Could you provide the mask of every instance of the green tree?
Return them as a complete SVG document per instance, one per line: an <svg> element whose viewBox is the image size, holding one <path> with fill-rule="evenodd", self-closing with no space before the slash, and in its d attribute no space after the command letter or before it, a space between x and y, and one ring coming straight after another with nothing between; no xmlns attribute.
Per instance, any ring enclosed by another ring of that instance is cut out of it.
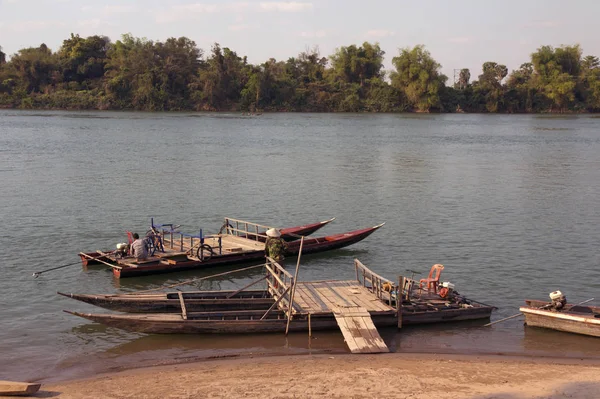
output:
<svg viewBox="0 0 600 399"><path fill-rule="evenodd" d="M459 90L463 90L469 86L471 76L470 71L468 68L464 68L462 69L461 69L459 74L459 78L455 85L455 89Z"/></svg>
<svg viewBox="0 0 600 399"><path fill-rule="evenodd" d="M510 112L532 112L534 105L534 98L536 91L533 77L534 73L534 68L532 63L523 63L519 69L513 71L508 77L506 83L507 90L506 94L507 110Z"/></svg>
<svg viewBox="0 0 600 399"><path fill-rule="evenodd" d="M406 96L411 107L421 112L428 112L431 108L441 108L440 96L440 92L448 78L439 72L441 65L434 60L423 45L418 45L411 49L407 48L401 49L399 55L393 58L392 62L396 70L391 73L391 82L393 86Z"/></svg>
<svg viewBox="0 0 600 399"><path fill-rule="evenodd" d="M363 86L366 80L382 77L383 61L383 57L385 53L380 47L378 43L372 44L365 41L362 46L358 47L354 45L339 48L330 58L335 77L345 83L357 83Z"/></svg>
<svg viewBox="0 0 600 399"><path fill-rule="evenodd" d="M504 89L502 85L502 80L507 76L508 72L506 65L497 64L496 62L485 62L482 67L483 74L479 75L479 80L475 83L473 88L484 101L485 105L485 110L488 112L498 112L504 96Z"/></svg>
<svg viewBox="0 0 600 399"><path fill-rule="evenodd" d="M28 93L46 90L49 85L55 83L54 74L56 70L56 60L54 54L45 44L41 44L38 48L27 48L21 50L11 58L10 65L14 70L19 86Z"/></svg>
<svg viewBox="0 0 600 399"><path fill-rule="evenodd" d="M67 82L75 81L81 83L87 80L92 80L102 78L105 72L106 56L107 51L110 45L110 41L107 37L93 36L84 39L77 35L71 34L70 38L63 41L63 44L57 53L58 58L63 80Z"/></svg>
<svg viewBox="0 0 600 399"><path fill-rule="evenodd" d="M0 65L2 65L6 63L6 55L2 50L2 46L0 46Z"/></svg>
<svg viewBox="0 0 600 399"><path fill-rule="evenodd" d="M551 103L551 110L555 107L562 112L572 103L575 98L575 91L581 68L581 49L579 45L573 46L564 46L555 49L550 46L542 46L530 56L535 70L537 86Z"/></svg>

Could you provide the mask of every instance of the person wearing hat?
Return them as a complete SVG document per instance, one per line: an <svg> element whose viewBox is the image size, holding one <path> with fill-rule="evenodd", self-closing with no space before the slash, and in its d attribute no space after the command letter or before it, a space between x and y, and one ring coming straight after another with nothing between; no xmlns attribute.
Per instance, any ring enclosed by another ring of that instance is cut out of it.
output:
<svg viewBox="0 0 600 399"><path fill-rule="evenodd" d="M267 239L265 245L265 256L269 257L281 264L284 259L284 253L287 248L287 244L281 237L280 231L274 228L272 228L266 231Z"/></svg>

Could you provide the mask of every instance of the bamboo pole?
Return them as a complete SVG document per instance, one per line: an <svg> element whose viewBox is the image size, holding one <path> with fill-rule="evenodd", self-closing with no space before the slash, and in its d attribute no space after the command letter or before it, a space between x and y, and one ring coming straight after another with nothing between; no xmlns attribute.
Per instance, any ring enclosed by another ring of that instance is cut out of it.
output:
<svg viewBox="0 0 600 399"><path fill-rule="evenodd" d="M260 267L264 267L264 264L256 265L244 268L232 270L227 272L212 275L204 277L191 279L178 283L170 285L157 288L139 291L134 292L130 293L126 293L123 295L136 295L140 293L159 291L168 288L172 288L177 286L189 284L195 282L200 281L229 274L243 271L253 269Z"/></svg>
<svg viewBox="0 0 600 399"><path fill-rule="evenodd" d="M35 272L31 275L36 278L40 275L40 274L70 266L76 265L82 262L80 259L79 261L47 269L37 272ZM80 253L80 255L82 255L89 259L87 260L89 261L98 260L98 259L107 255L107 254L103 253L100 255L95 257L91 257L91 256L84 253Z"/></svg>
<svg viewBox="0 0 600 399"><path fill-rule="evenodd" d="M299 249L298 257L292 287L288 312L288 318L286 326L285 336L288 336L289 326L293 311L294 296L295 294L299 269L300 261L303 248L304 237L302 237Z"/></svg>

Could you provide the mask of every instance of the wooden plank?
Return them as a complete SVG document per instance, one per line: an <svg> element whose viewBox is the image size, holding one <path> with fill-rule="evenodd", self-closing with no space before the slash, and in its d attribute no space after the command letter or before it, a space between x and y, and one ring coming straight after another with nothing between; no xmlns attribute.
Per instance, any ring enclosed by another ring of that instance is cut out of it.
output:
<svg viewBox="0 0 600 399"><path fill-rule="evenodd" d="M355 306L353 307L336 307L333 311L334 315L347 344L352 353L384 353L389 352L389 350L380 336L375 327L368 311L362 307Z"/></svg>
<svg viewBox="0 0 600 399"><path fill-rule="evenodd" d="M310 294L313 300L316 304L317 306L310 313L314 313L326 310L330 310L329 306L325 303L319 294L312 286L310 283L302 283L302 285Z"/></svg>
<svg viewBox="0 0 600 399"><path fill-rule="evenodd" d="M0 381L0 395L17 395L21 396L25 395L31 395L37 392L41 386L41 384L37 383L18 382L12 381Z"/></svg>
<svg viewBox="0 0 600 399"><path fill-rule="evenodd" d="M318 309L321 309L321 306L317 303L312 295L309 290L308 290L303 286L299 284L297 288L300 293L301 291L302 298L304 299L306 306L305 305L305 310L308 314L309 313L313 312Z"/></svg>
<svg viewBox="0 0 600 399"><path fill-rule="evenodd" d="M180 290L178 293L178 295L182 311L182 317L185 321L187 318L187 309L186 309L182 293Z"/></svg>

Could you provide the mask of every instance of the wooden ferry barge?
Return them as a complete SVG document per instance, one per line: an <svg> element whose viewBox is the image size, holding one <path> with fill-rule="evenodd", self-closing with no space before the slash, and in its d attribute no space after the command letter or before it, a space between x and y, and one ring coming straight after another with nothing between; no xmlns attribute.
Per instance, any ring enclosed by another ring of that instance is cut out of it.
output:
<svg viewBox="0 0 600 399"><path fill-rule="evenodd" d="M115 277L120 278L167 273L240 263L264 259L264 244L267 236L262 232L267 226L225 217L224 229L218 234L203 236L201 232L196 236L185 234L173 229L172 225L152 226L152 231L155 231L154 239L160 243L151 253L150 257L142 261L137 261L132 257L122 255L115 251L98 251L79 254L83 264L100 263L111 267ZM303 254L315 253L342 248L363 240L384 225L380 224L372 227L334 235L304 239ZM334 219L313 224L282 229L284 238L288 240L286 255L291 256L298 255L301 243L296 239L303 235L312 233Z"/></svg>
<svg viewBox="0 0 600 399"><path fill-rule="evenodd" d="M398 285L374 273L357 260L354 261L356 280L340 280L296 282L292 275L270 259L265 265L267 290L263 291L232 291L178 292L155 294L95 295L61 294L85 302L115 310L131 312L124 314L95 314L65 311L69 313L106 325L131 331L150 333L235 333L305 331L340 328L352 352L386 352L387 348L377 332L377 327L482 319L488 319L495 308L466 300L458 295L441 298L438 293L418 289L410 278L399 277Z"/></svg>

